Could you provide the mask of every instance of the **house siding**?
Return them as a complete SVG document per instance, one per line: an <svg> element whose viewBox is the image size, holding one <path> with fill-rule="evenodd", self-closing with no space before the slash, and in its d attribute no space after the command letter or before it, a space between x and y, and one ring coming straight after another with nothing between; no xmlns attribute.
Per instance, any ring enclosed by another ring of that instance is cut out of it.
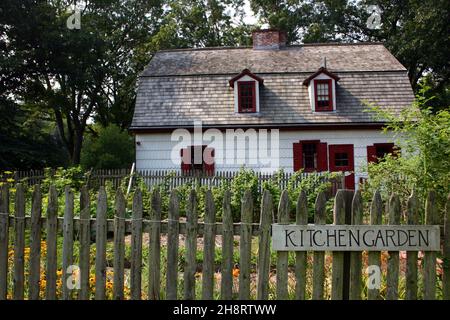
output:
<svg viewBox="0 0 450 320"><path fill-rule="evenodd" d="M367 164L367 146L379 143L393 142L391 137L387 134L383 134L380 130L365 130L325 130L321 131L317 130L305 131L279 131L279 167L284 169L287 172L293 172L293 143L302 140L318 140L325 142L329 145L340 144L352 144L354 149L355 181L359 181L359 177L365 176L361 169ZM179 171L181 167L180 163L172 163L171 158L172 149L178 145L179 141L171 141L171 133L156 133L136 134L136 141L141 142L136 147L136 164L137 170L175 170ZM216 171L238 171L242 165L236 162L233 164L229 164L216 162L215 167ZM250 164L250 159L255 159L254 155L250 158L247 154L246 159L239 159L244 162L246 167L256 170L260 170L264 167L259 164ZM257 145L246 146L246 149L256 151ZM269 154L270 152L270 143L268 143ZM216 151L216 156L221 153ZM175 150L178 154L180 150Z"/></svg>

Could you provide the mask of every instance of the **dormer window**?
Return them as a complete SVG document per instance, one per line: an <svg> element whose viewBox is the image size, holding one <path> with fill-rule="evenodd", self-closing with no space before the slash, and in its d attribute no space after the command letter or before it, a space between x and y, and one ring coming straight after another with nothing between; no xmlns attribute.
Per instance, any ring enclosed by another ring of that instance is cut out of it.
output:
<svg viewBox="0 0 450 320"><path fill-rule="evenodd" d="M239 81L238 84L238 109L239 113L256 112L256 98L255 85L255 81Z"/></svg>
<svg viewBox="0 0 450 320"><path fill-rule="evenodd" d="M333 104L332 83L332 79L325 79L323 80L314 80L315 102L315 111L333 111Z"/></svg>
<svg viewBox="0 0 450 320"><path fill-rule="evenodd" d="M305 80L303 84L308 87L308 92L310 100L311 108L312 112L328 112L336 110L336 84L339 79L340 78L328 71L325 67L321 67L319 70Z"/></svg>
<svg viewBox="0 0 450 320"><path fill-rule="evenodd" d="M253 74L247 69L244 69L241 73L229 80L229 85L233 88L234 94L235 109L235 113L259 113L259 96L260 86L263 82L263 79Z"/></svg>

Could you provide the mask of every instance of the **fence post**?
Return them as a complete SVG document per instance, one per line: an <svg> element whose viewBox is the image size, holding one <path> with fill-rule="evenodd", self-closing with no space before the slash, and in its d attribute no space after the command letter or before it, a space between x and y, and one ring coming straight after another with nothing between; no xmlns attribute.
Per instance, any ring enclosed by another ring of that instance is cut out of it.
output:
<svg viewBox="0 0 450 320"><path fill-rule="evenodd" d="M210 189L206 191L205 211L204 234L204 253L202 283L202 300L213 300L214 278L214 266L215 232L215 212L214 201L212 193Z"/></svg>
<svg viewBox="0 0 450 320"><path fill-rule="evenodd" d="M334 251L332 254L333 258L332 263L332 283L331 300L343 300L344 278L344 252ZM334 205L334 225L341 225L345 224L345 190L339 190L335 196Z"/></svg>
<svg viewBox="0 0 450 320"><path fill-rule="evenodd" d="M177 300L178 267L178 257L179 235L179 198L176 190L174 188L171 192L169 202L168 229L168 233L167 258L166 281L166 290L167 294L166 298L169 300Z"/></svg>
<svg viewBox="0 0 450 320"><path fill-rule="evenodd" d="M74 204L74 195L69 186L65 186L65 209L64 213L63 234L63 246L62 277L62 289L63 299L67 300L71 299L71 294L72 290L67 286L67 281L72 274L73 273L67 273L68 267L72 265L73 261L73 233L74 235L73 226Z"/></svg>
<svg viewBox="0 0 450 320"><path fill-rule="evenodd" d="M239 285L239 300L250 300L250 271L251 249L252 233L253 205L253 198L252 194L250 190L246 190L243 198L241 204L241 219L240 242L239 240L240 248L240 262Z"/></svg>
<svg viewBox="0 0 450 320"><path fill-rule="evenodd" d="M406 300L417 300L417 263L418 251L407 251L406 277ZM409 198L407 204L407 223L410 225L419 225L419 211L417 198L414 190L412 194Z"/></svg>
<svg viewBox="0 0 450 320"><path fill-rule="evenodd" d="M7 281L8 269L9 235L9 187L6 183L1 186L0 201L0 300L7 300Z"/></svg>
<svg viewBox="0 0 450 320"><path fill-rule="evenodd" d="M423 269L424 285L424 300L434 300L436 297L436 252L432 251L426 251L424 254L424 265ZM425 223L428 225L433 225L438 224L438 215L436 203L436 195L435 191L429 191L427 197L426 202Z"/></svg>
<svg viewBox="0 0 450 320"><path fill-rule="evenodd" d="M273 200L270 191L264 190L262 198L260 223L259 234L258 266L257 279L257 300L268 300L269 275L270 267L270 234L273 212Z"/></svg>
<svg viewBox="0 0 450 320"><path fill-rule="evenodd" d="M305 300L306 296L305 292L306 290L306 281L307 259L307 251L295 251L295 275L296 279L295 294L295 298L298 300ZM307 198L306 194L302 189L297 200L296 211L296 225L308 225L308 209Z"/></svg>
<svg viewBox="0 0 450 320"><path fill-rule="evenodd" d="M107 223L106 219L107 209L107 197L105 187L101 186L99 189L96 217L96 247L95 270L95 300L105 300L106 296L105 289L106 291L106 251L107 229Z"/></svg>
<svg viewBox="0 0 450 320"><path fill-rule="evenodd" d="M387 287L386 300L398 300L399 269L399 251L388 251L389 256L388 260L387 273ZM400 225L400 203L398 195L394 193L391 197L389 201L389 225Z"/></svg>
<svg viewBox="0 0 450 320"><path fill-rule="evenodd" d="M132 230L131 245L131 268L130 272L131 286L131 299L136 300L141 300L141 282L142 276L141 272L142 268L142 227L143 205L142 192L138 187L134 193L132 213L132 221L131 226Z"/></svg>
<svg viewBox="0 0 450 320"><path fill-rule="evenodd" d="M90 201L89 192L87 186L83 186L81 190L80 199L80 251L79 255L80 263L80 291L79 300L89 300L89 286L90 264L90 243L91 239L90 214Z"/></svg>
<svg viewBox="0 0 450 320"><path fill-rule="evenodd" d="M350 285L349 300L361 300L362 276L362 254L359 250L358 252L351 252L350 263ZM361 225L363 222L363 212L361 192L360 190L355 192L352 203L352 225Z"/></svg>
<svg viewBox="0 0 450 320"><path fill-rule="evenodd" d="M227 189L224 194L223 203L222 210L223 208L222 221L222 258L223 256L222 265L221 294L221 300L232 300L233 282L233 276L232 272L233 264L233 237L234 233L233 228L233 220L231 208L231 195L229 190Z"/></svg>
<svg viewBox="0 0 450 320"><path fill-rule="evenodd" d="M324 279L325 281L324 261L325 253L321 251L314 251L313 256L313 287L312 300L322 300L324 297ZM314 220L315 224L320 225L326 224L326 203L327 201L325 192L321 191L318 195L315 202L315 213Z"/></svg>
<svg viewBox="0 0 450 320"><path fill-rule="evenodd" d="M288 300L288 257L289 251L277 251L276 275L277 299L282 300ZM278 210L278 219L280 224L289 224L290 220L289 216L290 210L290 203L288 194L286 190L283 190L280 199Z"/></svg>
<svg viewBox="0 0 450 320"><path fill-rule="evenodd" d="M42 221L41 223L42 207L42 199L40 185L35 185L34 188L32 198L31 224L30 241L30 250L29 273L29 300L39 300L40 284L40 268L41 246L41 229Z"/></svg>
<svg viewBox="0 0 450 320"><path fill-rule="evenodd" d="M20 182L16 187L15 200L15 206L14 227L15 231L14 250L14 300L24 300L24 258L25 236L25 198L23 186Z"/></svg>
<svg viewBox="0 0 450 320"><path fill-rule="evenodd" d="M47 213L47 250L46 291L46 300L56 300L56 283L57 261L57 227L58 205L58 196L57 191L54 185L50 185Z"/></svg>
<svg viewBox="0 0 450 320"><path fill-rule="evenodd" d="M160 249L161 207L161 199L159 191L155 188L152 193L151 200L151 212L150 218L151 220L150 229L149 258L149 294L148 292L149 299L156 300L160 300L160 266L161 262L160 255Z"/></svg>
<svg viewBox="0 0 450 320"><path fill-rule="evenodd" d="M382 206L383 208L380 192L377 190L374 194L372 200L370 211L370 225L378 225L382 223ZM368 262L369 266L375 266L380 268L380 251L368 251ZM368 291L368 300L379 300L380 298L379 288L374 288L376 287L370 288L369 286Z"/></svg>
<svg viewBox="0 0 450 320"><path fill-rule="evenodd" d="M114 231L114 263L113 286L113 299L118 300L124 300L124 247L125 223L125 214L126 208L125 199L121 188L119 187L116 192L115 203Z"/></svg>
<svg viewBox="0 0 450 320"><path fill-rule="evenodd" d="M197 210L197 196L195 190L191 188L188 201L186 214L187 218L186 227L186 260L184 274L184 300L191 300L195 299L195 276L197 264L196 262L197 242L198 215Z"/></svg>
<svg viewBox="0 0 450 320"><path fill-rule="evenodd" d="M444 227L444 238L443 259L443 292L445 300L450 300L450 195L449 193L447 200L445 208Z"/></svg>

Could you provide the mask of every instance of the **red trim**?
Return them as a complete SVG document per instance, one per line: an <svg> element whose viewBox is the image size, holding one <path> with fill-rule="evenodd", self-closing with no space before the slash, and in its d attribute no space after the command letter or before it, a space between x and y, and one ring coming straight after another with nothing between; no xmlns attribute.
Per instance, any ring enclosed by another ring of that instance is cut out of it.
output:
<svg viewBox="0 0 450 320"><path fill-rule="evenodd" d="M302 157L302 143L300 142L296 143L293 143L293 170L295 171L299 171L302 167L303 160Z"/></svg>
<svg viewBox="0 0 450 320"><path fill-rule="evenodd" d="M241 113L252 113L256 112L256 85L254 81L239 81L238 84L238 112ZM252 108L250 111L246 110L245 111L242 109L241 102L241 89L242 85L251 85L252 91Z"/></svg>
<svg viewBox="0 0 450 320"><path fill-rule="evenodd" d="M375 146L371 145L373 146L367 146L367 162L370 163L375 163L376 161L376 150Z"/></svg>
<svg viewBox="0 0 450 320"><path fill-rule="evenodd" d="M330 171L334 172L339 171L354 171L354 148L353 144L340 144L338 145L329 145L329 165ZM335 159L336 153L348 153L348 166L335 166ZM353 173L345 177L345 187L349 189L355 189L355 182L354 173Z"/></svg>
<svg viewBox="0 0 450 320"><path fill-rule="evenodd" d="M322 67L318 69L318 71L313 74L306 79L304 80L303 85L308 86L311 80L312 80L319 75L323 73L335 80L335 81L339 81L340 78L336 75L327 70L326 68Z"/></svg>
<svg viewBox="0 0 450 320"><path fill-rule="evenodd" d="M375 143L371 146L367 146L367 159L368 163L376 163L378 162L377 151L377 147L384 147L390 149L389 153L396 155L399 151L398 147L395 146L394 143Z"/></svg>
<svg viewBox="0 0 450 320"><path fill-rule="evenodd" d="M314 88L315 106L315 110L316 112L327 111L332 111L333 109L333 104L332 85L332 80L330 79L321 79L319 80L314 80ZM319 108L318 106L318 102L317 85L320 84L326 84L324 83L328 84L328 106Z"/></svg>
<svg viewBox="0 0 450 320"><path fill-rule="evenodd" d="M318 143L317 148L317 171L321 172L322 171L327 171L328 169L328 164L327 143Z"/></svg>
<svg viewBox="0 0 450 320"><path fill-rule="evenodd" d="M328 171L327 156L327 143L321 143L320 140L302 140L297 143L293 143L293 171L297 171L303 168L305 172L311 172L318 171L316 172L324 171ZM316 144L317 160L317 164L316 168L312 169L304 169L303 164L303 144Z"/></svg>
<svg viewBox="0 0 450 320"><path fill-rule="evenodd" d="M263 84L264 80L261 78L252 73L249 69L244 69L242 72L231 79L229 80L229 84L233 89L234 87L235 82L241 78L246 75L252 78L262 84Z"/></svg>

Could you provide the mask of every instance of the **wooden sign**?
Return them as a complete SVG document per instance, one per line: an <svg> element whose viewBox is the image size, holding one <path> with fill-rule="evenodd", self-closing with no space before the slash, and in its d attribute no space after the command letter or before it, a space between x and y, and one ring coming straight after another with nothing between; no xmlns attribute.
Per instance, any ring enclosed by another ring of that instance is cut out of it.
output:
<svg viewBox="0 0 450 320"><path fill-rule="evenodd" d="M294 225L272 224L272 244L273 250L280 251L384 251L440 251L440 227L437 225Z"/></svg>

